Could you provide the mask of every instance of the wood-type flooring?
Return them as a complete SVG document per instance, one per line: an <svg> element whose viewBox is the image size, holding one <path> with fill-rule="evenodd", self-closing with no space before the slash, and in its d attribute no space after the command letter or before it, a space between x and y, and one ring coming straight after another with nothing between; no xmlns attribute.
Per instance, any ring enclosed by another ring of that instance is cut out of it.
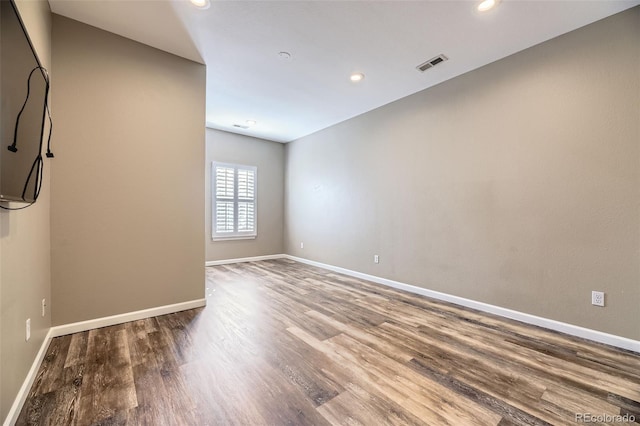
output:
<svg viewBox="0 0 640 426"><path fill-rule="evenodd" d="M382 286L288 260L274 260L207 267L207 307L54 338L17 422L21 425L267 425L526 425L621 424L634 419L640 423L640 354L613 348Z"/></svg>

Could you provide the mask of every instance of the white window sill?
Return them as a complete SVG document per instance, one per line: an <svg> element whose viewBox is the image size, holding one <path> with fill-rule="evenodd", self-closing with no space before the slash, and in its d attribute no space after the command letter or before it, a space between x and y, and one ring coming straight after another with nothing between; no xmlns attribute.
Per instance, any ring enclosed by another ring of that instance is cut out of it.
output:
<svg viewBox="0 0 640 426"><path fill-rule="evenodd" d="M247 240L256 239L257 235L242 235L240 236L216 236L212 237L212 241L221 241L240 240Z"/></svg>

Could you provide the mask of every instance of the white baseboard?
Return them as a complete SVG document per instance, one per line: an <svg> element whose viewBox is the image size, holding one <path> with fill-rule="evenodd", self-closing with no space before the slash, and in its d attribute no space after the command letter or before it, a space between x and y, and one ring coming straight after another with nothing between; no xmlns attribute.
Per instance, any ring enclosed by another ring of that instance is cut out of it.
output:
<svg viewBox="0 0 640 426"><path fill-rule="evenodd" d="M289 255L284 255L285 258L362 279L370 281L390 287L448 302L504 317L582 338L628 350L640 353L640 341L635 340L590 329L517 311L444 293L431 290L351 270L310 260Z"/></svg>
<svg viewBox="0 0 640 426"><path fill-rule="evenodd" d="M56 337L103 327L110 326L152 317L178 312L190 309L201 307L206 305L206 298L189 301L142 310L89 320L52 327L51 331L52 337Z"/></svg>
<svg viewBox="0 0 640 426"><path fill-rule="evenodd" d="M53 336L51 329L49 329L26 377L9 411L4 421L3 426L10 426L15 424L37 375L40 365L44 358L49 345Z"/></svg>
<svg viewBox="0 0 640 426"><path fill-rule="evenodd" d="M287 257L283 254L276 254L274 255L268 255L252 257L239 258L233 259L229 259L213 261L209 261L205 262L205 266L212 266L228 264L257 261L277 259Z"/></svg>

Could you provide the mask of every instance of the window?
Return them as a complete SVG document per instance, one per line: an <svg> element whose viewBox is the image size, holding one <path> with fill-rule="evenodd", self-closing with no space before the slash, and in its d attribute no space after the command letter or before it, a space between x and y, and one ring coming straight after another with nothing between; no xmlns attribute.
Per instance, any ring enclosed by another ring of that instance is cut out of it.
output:
<svg viewBox="0 0 640 426"><path fill-rule="evenodd" d="M214 162L212 166L213 208L213 227L212 238L216 240L250 238L255 238L257 234L257 210L256 206L257 194L257 167Z"/></svg>

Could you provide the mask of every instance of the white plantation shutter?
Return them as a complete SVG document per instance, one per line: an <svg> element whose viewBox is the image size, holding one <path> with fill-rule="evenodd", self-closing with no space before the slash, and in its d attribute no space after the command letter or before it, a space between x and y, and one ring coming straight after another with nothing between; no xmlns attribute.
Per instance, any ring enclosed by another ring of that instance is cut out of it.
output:
<svg viewBox="0 0 640 426"><path fill-rule="evenodd" d="M254 238L256 234L257 224L256 198L257 171L256 167L213 162L212 166L213 206L213 239Z"/></svg>
<svg viewBox="0 0 640 426"><path fill-rule="evenodd" d="M253 200L255 195L254 193L255 185L255 170L240 169L239 168L237 172L238 176L238 198L245 200Z"/></svg>
<svg viewBox="0 0 640 426"><path fill-rule="evenodd" d="M229 167L220 166L215 168L216 172L215 174L216 178L216 189L215 193L217 198L224 199L234 199L234 168Z"/></svg>
<svg viewBox="0 0 640 426"><path fill-rule="evenodd" d="M255 223L254 204L253 202L238 202L238 231L249 232L254 230Z"/></svg>
<svg viewBox="0 0 640 426"><path fill-rule="evenodd" d="M215 233L232 233L234 230L234 202L228 202L218 201L216 204L216 214L215 221L216 219Z"/></svg>

